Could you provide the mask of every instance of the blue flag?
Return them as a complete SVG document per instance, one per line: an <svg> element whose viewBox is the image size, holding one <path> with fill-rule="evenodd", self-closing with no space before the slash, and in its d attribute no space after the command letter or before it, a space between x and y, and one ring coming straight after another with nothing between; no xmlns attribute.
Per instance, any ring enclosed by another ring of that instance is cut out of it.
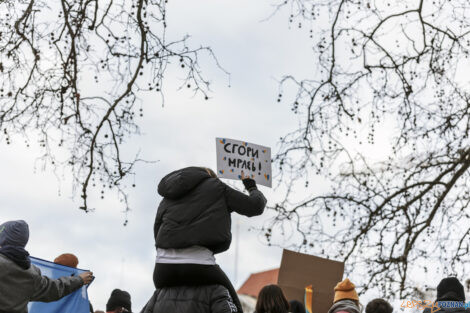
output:
<svg viewBox="0 0 470 313"><path fill-rule="evenodd" d="M30 302L29 306L29 313L90 313L90 308L87 291L87 286L84 286L71 294L57 301L48 303L40 302ZM53 279L57 279L64 276L78 275L87 271L84 270L73 268L36 258L31 257L32 264L38 267L43 275Z"/></svg>

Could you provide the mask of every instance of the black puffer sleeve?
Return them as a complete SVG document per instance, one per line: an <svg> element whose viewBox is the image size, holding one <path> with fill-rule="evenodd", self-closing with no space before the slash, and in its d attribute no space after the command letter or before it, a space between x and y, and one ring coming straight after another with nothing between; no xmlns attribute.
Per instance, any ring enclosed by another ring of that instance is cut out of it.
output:
<svg viewBox="0 0 470 313"><path fill-rule="evenodd" d="M155 245L156 243L157 237L160 227L162 223L165 207L164 201L166 200L164 199L163 199L158 208L154 224L154 231Z"/></svg>
<svg viewBox="0 0 470 313"><path fill-rule="evenodd" d="M254 180L246 179L243 181L250 195L247 195L226 185L225 186L225 195L228 206L231 212L235 212L239 214L244 215L249 217L261 215L263 212L267 201L262 192L257 189Z"/></svg>

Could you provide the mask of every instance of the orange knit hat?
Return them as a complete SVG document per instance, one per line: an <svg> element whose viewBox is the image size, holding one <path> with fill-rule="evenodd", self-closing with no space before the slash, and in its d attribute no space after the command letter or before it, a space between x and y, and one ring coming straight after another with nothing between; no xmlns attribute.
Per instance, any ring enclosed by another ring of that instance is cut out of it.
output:
<svg viewBox="0 0 470 313"><path fill-rule="evenodd" d="M357 293L355 289L355 285L347 278L340 282L336 285L334 289L335 293L334 299L334 303L340 300L345 299L355 300L359 301L359 299Z"/></svg>
<svg viewBox="0 0 470 313"><path fill-rule="evenodd" d="M77 257L73 254L67 253L63 254L62 254L59 256L54 260L54 263L70 267L76 268L79 262Z"/></svg>

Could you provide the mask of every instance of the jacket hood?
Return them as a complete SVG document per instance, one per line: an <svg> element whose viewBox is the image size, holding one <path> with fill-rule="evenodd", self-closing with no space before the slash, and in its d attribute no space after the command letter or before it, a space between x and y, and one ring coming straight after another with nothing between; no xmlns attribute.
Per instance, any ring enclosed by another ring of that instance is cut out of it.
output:
<svg viewBox="0 0 470 313"><path fill-rule="evenodd" d="M1 247L0 248L0 253L25 270L29 269L31 265L31 260L30 262L29 254L24 248L17 246L3 246Z"/></svg>
<svg viewBox="0 0 470 313"><path fill-rule="evenodd" d="M204 168L196 167L188 167L173 172L165 176L160 182L158 186L158 192L162 197L175 200L183 197L184 196L198 185L204 180L211 177L208 173Z"/></svg>

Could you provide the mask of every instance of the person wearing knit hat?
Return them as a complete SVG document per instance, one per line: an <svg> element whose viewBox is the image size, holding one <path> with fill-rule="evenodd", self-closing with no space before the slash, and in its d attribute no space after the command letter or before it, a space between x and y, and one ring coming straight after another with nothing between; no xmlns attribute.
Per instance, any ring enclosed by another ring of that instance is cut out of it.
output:
<svg viewBox="0 0 470 313"><path fill-rule="evenodd" d="M29 226L25 221L21 220L9 221L0 225L0 311L12 313L28 313L28 303L31 301L49 302L56 301L77 290L85 284L89 284L92 280L94 274L90 272L85 272L75 276L69 276L53 279L43 276L39 268L31 263L28 252L24 249L29 239Z"/></svg>
<svg viewBox="0 0 470 313"><path fill-rule="evenodd" d="M347 299L359 301L359 299L357 293L355 289L355 285L347 278L340 282L336 285L334 289L335 293L334 299L334 303L338 301L343 299Z"/></svg>
<svg viewBox="0 0 470 313"><path fill-rule="evenodd" d="M106 305L106 309L107 313L111 313L132 312L131 307L131 297L129 293L125 291L118 289L114 289L112 292L110 297Z"/></svg>
<svg viewBox="0 0 470 313"><path fill-rule="evenodd" d="M469 303L465 303L465 294L464 287L456 277L448 277L441 280L437 287L437 293L436 300L432 308L426 308L423 313L439 312L452 313L470 313Z"/></svg>
<svg viewBox="0 0 470 313"><path fill-rule="evenodd" d="M27 223L23 220L18 220L14 221L10 221L0 225L0 247L7 246L17 246L22 248L26 248L25 247L29 239L29 228Z"/></svg>
<svg viewBox="0 0 470 313"><path fill-rule="evenodd" d="M69 253L65 253L58 256L58 257L54 259L54 263L59 264L70 267L75 268L77 268L79 261L77 257L73 254Z"/></svg>
<svg viewBox="0 0 470 313"><path fill-rule="evenodd" d="M437 301L460 301L465 302L465 296L464 287L456 277L448 277L441 280L437 287Z"/></svg>
<svg viewBox="0 0 470 313"><path fill-rule="evenodd" d="M29 226L25 221L21 220L17 220L15 221L9 221L4 223L0 225L0 254L4 255L23 269L27 269L31 266L31 262L29 258L29 253L24 249L29 239Z"/></svg>
<svg viewBox="0 0 470 313"><path fill-rule="evenodd" d="M340 282L336 285L334 289L335 292L333 304L328 313L359 313L362 311L361 308L358 295L355 289L355 285L347 278Z"/></svg>

